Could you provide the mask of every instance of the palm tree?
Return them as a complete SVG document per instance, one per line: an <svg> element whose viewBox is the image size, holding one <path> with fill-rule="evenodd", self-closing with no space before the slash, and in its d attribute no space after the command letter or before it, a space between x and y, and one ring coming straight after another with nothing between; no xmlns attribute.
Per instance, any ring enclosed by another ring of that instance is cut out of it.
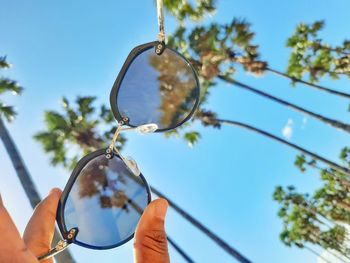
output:
<svg viewBox="0 0 350 263"><path fill-rule="evenodd" d="M211 24L206 27L195 27L187 36L185 35L186 29L180 26L173 35L168 38L169 45L185 54L195 67L203 83L210 82L211 86L215 86L214 80L218 78L223 81L254 93L255 94L271 100L292 109L303 113L327 124L350 133L350 125L331 118L326 117L297 105L281 99L247 85L234 80L232 77L236 71L233 63L237 61L243 65L245 70L255 74L260 75L266 70L267 62L258 61L258 46L251 44L254 34L249 29L249 24L244 21L233 19L232 23L223 25ZM238 59L235 55L242 53Z"/></svg>
<svg viewBox="0 0 350 263"><path fill-rule="evenodd" d="M13 106L9 106L0 101L0 137L3 143L8 154L19 179L33 209L41 200L40 196L19 152L9 132L6 128L3 118L10 122L14 119L16 115L16 111L14 110ZM19 86L17 82L6 78L0 77L0 95L8 92L12 92L15 94L21 94L23 88ZM66 263L73 263L75 262L69 251L64 251L64 252L56 256L57 262ZM6 57L0 57L0 69L5 69L11 67L6 61ZM53 242L58 242L60 239L60 235L56 229Z"/></svg>
<svg viewBox="0 0 350 263"><path fill-rule="evenodd" d="M287 71L288 75L299 78L306 74L308 75L311 82L318 82L320 78L327 75L333 79L337 79L342 76L350 78L350 40L344 40L342 44L335 45L324 42L319 33L323 28L326 22L322 21L316 21L310 24L300 23L296 28L292 36L288 38L286 46L292 49L289 60Z"/></svg>
<svg viewBox="0 0 350 263"><path fill-rule="evenodd" d="M221 119L217 118L215 113L210 111L201 110L196 113L196 118L200 120L204 126L212 126L219 129L222 125L226 125L239 127L253 131L259 134L279 142L290 147L299 151L306 155L307 155L314 159L322 162L328 165L339 172L350 176L350 169L337 164L319 155L297 145L289 142L270 133L247 124L236 121Z"/></svg>
<svg viewBox="0 0 350 263"><path fill-rule="evenodd" d="M350 125L344 123L337 120L328 118L316 113L284 100L280 99L265 92L261 91L243 83L237 81L227 76L222 75L218 75L218 78L228 83L232 84L236 86L254 93L258 95L271 100L280 104L291 108L306 115L310 116L327 124L333 127L340 129L349 133L350 133Z"/></svg>
<svg viewBox="0 0 350 263"><path fill-rule="evenodd" d="M10 79L4 77L0 77L0 95L8 92L12 92L15 95L20 94L23 90L23 89L17 82ZM9 122L13 120L16 115L16 113L13 107L14 106L9 106L4 103L0 101L0 116L5 118ZM0 57L0 70L10 68L10 64L6 61L6 57L4 57L6 56Z"/></svg>
<svg viewBox="0 0 350 263"><path fill-rule="evenodd" d="M242 88L313 117L330 125L348 132L350 125L326 117L260 91L245 84L236 81L231 78L236 70L232 62L241 64L247 72L260 75L267 71L288 79L295 83L299 83L318 90L349 99L350 94L334 90L314 83L321 77L326 74L333 78L343 75L349 76L350 41L344 41L343 45L334 47L322 43L316 32L322 27L323 22L317 22L310 26L303 24L297 27L296 33L289 39L287 46L293 47L293 53L291 54L287 74L269 67L267 62L258 60L258 46L250 43L255 33L250 31L248 23L234 19L231 24L219 25L213 23L205 27L195 27L185 40L184 34L187 29L182 26L168 39L168 43L185 54L196 67L201 79L204 84L203 101L206 97L208 88L217 84L213 82L217 78ZM349 185L349 169L341 166L307 150L264 131L243 123L229 120L219 119L215 116L209 116L199 113L199 118L205 126L210 125L218 128L222 125L233 125L253 131L291 147L311 156L312 160L306 164L322 171L320 178L331 177L332 185L340 185L346 189ZM302 228L287 229L282 240L288 245L293 244L300 248L304 248L319 256L326 262L330 262L306 244L295 238L297 236L307 239L313 238L313 242L321 242L330 248L343 233L343 229L337 228L322 233L322 237L317 237L312 225L304 223L305 214L291 216L298 224L303 223ZM344 211L348 211L348 202L340 202L342 196L335 198L329 194L329 189L325 191L316 193L333 204L335 200ZM192 144L197 141L200 135L198 132L185 133L185 138ZM331 167L323 169L316 165L316 160L321 160ZM311 81L309 82L302 79L304 73L309 73ZM339 220L339 214L337 210L334 214ZM313 216L313 211L309 211L309 218ZM334 188L331 192L340 194ZM329 212L329 206L324 210Z"/></svg>
<svg viewBox="0 0 350 263"><path fill-rule="evenodd" d="M306 72L310 72L311 76L314 74L322 75L327 72L330 63L330 60L325 60L327 64L316 69L316 66L304 65L308 59L301 57L299 53L308 54L305 50L309 49L312 53L314 57L318 56L323 50L330 54L339 54L343 56L342 65L344 67L348 66L348 62L344 58L349 57L349 41L344 41L343 46L338 46L333 48L323 44L321 44L319 38L316 38L314 34L323 27L324 21L318 21L311 25L301 24L297 26L294 34L287 40L287 46L293 48L287 73L271 68L266 61L262 61L258 59L257 47L250 43L254 34L254 33L250 31L250 23L242 20L240 23L236 23L233 28L238 36L250 36L252 37L243 39L243 41L238 41L236 48L241 48L241 52L232 50L232 46L225 51L232 62L236 62L242 65L245 70L256 75L260 75L267 71L288 79L292 81L292 83L299 83L311 88L312 88L348 99L350 98L350 94L325 87L314 83L318 79L314 77L312 82L301 79L301 76ZM335 55L333 60L337 60ZM228 27L226 24L222 27ZM312 40L308 39L310 36ZM310 62L310 57L308 61Z"/></svg>
<svg viewBox="0 0 350 263"><path fill-rule="evenodd" d="M330 94L337 95L344 98L349 99L350 99L350 94L343 92L331 89L328 88L314 83L308 82L304 80L294 77L282 72L275 69L273 69L267 66L266 69L266 70L271 72L279 76L290 79L292 82L293 83L300 83L312 88L314 88L318 90L326 92Z"/></svg>
<svg viewBox="0 0 350 263"><path fill-rule="evenodd" d="M281 77L286 78L292 81L292 83L299 83L311 88L328 93L334 95L348 99L350 99L350 94L332 89L310 82L304 80L275 69L271 68L266 61L260 61L255 58L236 56L236 54L230 50L226 50L227 54L228 54L231 61L241 64L245 70L256 75L262 75L266 71L270 72L276 75Z"/></svg>
<svg viewBox="0 0 350 263"><path fill-rule="evenodd" d="M339 220L334 222L334 218L329 217L329 212L324 211L325 204L329 208L330 203L321 195L319 195L318 191L310 198L308 194L301 194L296 192L294 186L288 186L286 190L279 186L275 188L274 196L274 200L278 202L280 206L278 216L283 220L284 226L280 236L282 242L287 246L300 244L311 243L329 251L333 250L349 260L349 251L347 248L348 237L347 239L348 232L344 226L338 224ZM331 253L340 260L342 260L338 255ZM332 202L331 206L336 206ZM327 189L328 192L333 189ZM324 188L319 189L324 191ZM348 214L350 212L344 212Z"/></svg>

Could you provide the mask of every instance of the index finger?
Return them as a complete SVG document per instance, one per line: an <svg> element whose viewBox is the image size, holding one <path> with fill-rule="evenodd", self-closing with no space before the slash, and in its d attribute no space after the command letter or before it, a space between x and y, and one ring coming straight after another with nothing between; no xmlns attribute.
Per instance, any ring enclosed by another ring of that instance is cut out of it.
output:
<svg viewBox="0 0 350 263"><path fill-rule="evenodd" d="M26 245L35 255L39 255L44 253L50 250L55 228L55 224L56 212L58 204L61 194L61 190L55 187L46 198L38 204L24 232L23 238ZM45 261L46 262L53 262L53 260Z"/></svg>

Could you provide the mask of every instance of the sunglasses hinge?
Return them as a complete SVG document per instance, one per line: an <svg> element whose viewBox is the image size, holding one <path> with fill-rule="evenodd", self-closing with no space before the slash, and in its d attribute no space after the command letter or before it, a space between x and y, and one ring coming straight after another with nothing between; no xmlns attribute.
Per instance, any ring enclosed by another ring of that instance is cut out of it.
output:
<svg viewBox="0 0 350 263"><path fill-rule="evenodd" d="M72 243L78 232L78 229L76 228L72 228L69 232L66 238L66 242L69 244L70 243Z"/></svg>
<svg viewBox="0 0 350 263"><path fill-rule="evenodd" d="M123 119L119 122L118 121L119 126L127 125L129 121L129 118L125 116L121 118Z"/></svg>
<svg viewBox="0 0 350 263"><path fill-rule="evenodd" d="M105 155L107 159L112 159L114 157L114 153L112 148L110 147L106 149L106 151Z"/></svg>
<svg viewBox="0 0 350 263"><path fill-rule="evenodd" d="M78 228L72 228L68 233L65 238L65 239L60 240L53 249L43 255L39 256L37 260L42 261L50 258L54 256L64 250L72 243L78 232Z"/></svg>
<svg viewBox="0 0 350 263"><path fill-rule="evenodd" d="M165 42L163 41L158 41L158 43L155 47L155 53L158 55L160 55L164 52L165 48Z"/></svg>

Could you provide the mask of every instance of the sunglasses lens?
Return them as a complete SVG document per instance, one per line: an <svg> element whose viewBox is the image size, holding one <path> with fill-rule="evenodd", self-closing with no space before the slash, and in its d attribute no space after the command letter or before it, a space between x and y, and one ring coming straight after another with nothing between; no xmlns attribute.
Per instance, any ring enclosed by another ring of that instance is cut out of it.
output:
<svg viewBox="0 0 350 263"><path fill-rule="evenodd" d="M125 73L116 96L117 106L119 112L122 117L128 117L130 126L138 126L149 123L154 123L158 125L158 130L166 130L174 128L183 123L191 114L196 106L199 94L199 89L196 74L190 65L184 58L174 51L167 47L161 55L156 54L153 46L138 55L131 63Z"/></svg>
<svg viewBox="0 0 350 263"><path fill-rule="evenodd" d="M148 187L142 176L135 176L118 156L108 160L103 153L88 162L80 172L69 193L64 208L64 216L65 226L68 231L73 228L78 228L78 233L76 237L76 241L85 245L101 249L117 246L127 241L132 237L142 213L149 201L149 196Z"/></svg>

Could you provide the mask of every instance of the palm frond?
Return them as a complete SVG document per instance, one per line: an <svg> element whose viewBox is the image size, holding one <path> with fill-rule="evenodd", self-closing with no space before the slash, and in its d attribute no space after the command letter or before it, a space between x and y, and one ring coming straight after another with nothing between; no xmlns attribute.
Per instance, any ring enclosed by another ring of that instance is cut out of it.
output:
<svg viewBox="0 0 350 263"><path fill-rule="evenodd" d="M5 69L10 68L11 65L6 61L6 56L1 56L0 59L0 69Z"/></svg>
<svg viewBox="0 0 350 263"><path fill-rule="evenodd" d="M13 106L9 106L0 102L0 117L3 116L4 116L7 121L10 122L13 120L17 113L15 112L17 111L15 111Z"/></svg>
<svg viewBox="0 0 350 263"><path fill-rule="evenodd" d="M66 165L67 161L66 156L65 158L66 153L64 136L61 136L59 132L58 131L54 132L40 132L36 134L33 136L35 140L41 143L43 147L45 152L48 153L52 154L51 158L51 162L54 166L55 165L61 164Z"/></svg>
<svg viewBox="0 0 350 263"><path fill-rule="evenodd" d="M19 94L23 91L23 87L20 86L16 81L6 78L1 77L0 80L0 94L7 92L11 92L16 95Z"/></svg>
<svg viewBox="0 0 350 263"><path fill-rule="evenodd" d="M83 117L85 117L90 114L94 112L95 108L93 105L92 105L96 98L91 96L87 96L83 97L78 97L76 100L77 106L78 104L78 109L82 116Z"/></svg>
<svg viewBox="0 0 350 263"><path fill-rule="evenodd" d="M59 130L64 133L68 133L70 130L70 126L67 122L64 116L54 111L46 111L44 116L45 122L47 125L49 131L55 131Z"/></svg>

